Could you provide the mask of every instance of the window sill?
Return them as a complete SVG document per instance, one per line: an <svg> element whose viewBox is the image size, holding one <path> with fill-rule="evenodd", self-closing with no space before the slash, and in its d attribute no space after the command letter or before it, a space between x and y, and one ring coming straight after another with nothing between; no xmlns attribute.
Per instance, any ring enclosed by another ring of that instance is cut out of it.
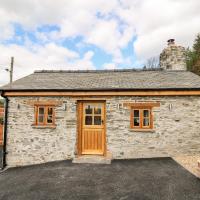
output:
<svg viewBox="0 0 200 200"><path fill-rule="evenodd" d="M39 129L55 129L56 127L56 125L32 125L32 128Z"/></svg>
<svg viewBox="0 0 200 200"><path fill-rule="evenodd" d="M130 129L130 131L135 132L153 132L151 133L155 132L155 129Z"/></svg>

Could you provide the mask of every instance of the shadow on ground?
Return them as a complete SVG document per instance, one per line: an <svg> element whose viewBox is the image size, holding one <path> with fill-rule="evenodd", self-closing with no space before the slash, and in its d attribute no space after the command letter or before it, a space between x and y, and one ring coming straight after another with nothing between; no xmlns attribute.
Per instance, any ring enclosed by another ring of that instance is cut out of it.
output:
<svg viewBox="0 0 200 200"><path fill-rule="evenodd" d="M0 174L0 199L5 200L58 200L62 199L69 200L71 199L76 200L113 200L125 200L129 199L134 200L196 200L200 199L200 180L188 172L170 158L162 158L158 159L149 159L123 160L113 161L111 165L77 164L73 164L68 161L57 162L45 164L26 167L8 169L8 170Z"/></svg>

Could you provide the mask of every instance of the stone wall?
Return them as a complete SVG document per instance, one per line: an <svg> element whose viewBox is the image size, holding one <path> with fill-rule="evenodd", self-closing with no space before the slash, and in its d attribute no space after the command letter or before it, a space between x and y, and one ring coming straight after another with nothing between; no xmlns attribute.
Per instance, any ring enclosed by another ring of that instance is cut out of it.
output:
<svg viewBox="0 0 200 200"><path fill-rule="evenodd" d="M131 97L117 97L107 101L107 104L110 104L110 109L107 110L107 128L108 150L112 153L114 158L140 158L161 157L165 157L185 154L189 155L195 153L200 153L200 131L199 127L200 125L200 97ZM160 102L160 107L154 107L153 110L154 127L153 132L136 132L132 129L130 129L130 111L128 107L125 107L121 109L117 109L117 105L125 101L132 102L156 101Z"/></svg>
<svg viewBox="0 0 200 200"><path fill-rule="evenodd" d="M167 48L164 49L160 55L160 67L165 70L186 70L186 51L184 47L176 45L175 43L169 43Z"/></svg>
<svg viewBox="0 0 200 200"><path fill-rule="evenodd" d="M8 118L7 145L7 162L8 166L17 166L33 164L46 162L51 161L69 159L74 157L75 146L76 136L76 109L75 100L68 98L36 98L16 97L9 99ZM39 128L32 126L34 123L34 106L27 102L36 100L44 101L49 100L56 100L64 102L55 108L56 122L56 128ZM66 108L62 105L67 104Z"/></svg>
<svg viewBox="0 0 200 200"><path fill-rule="evenodd" d="M114 159L135 158L162 157L178 155L200 153L200 97L194 97L109 97L106 102L106 123L107 131L106 129L107 147L108 151L112 153ZM77 125L76 108L76 103L77 99L68 97L40 98L12 97L9 102L7 145L7 162L8 166L26 165L58 160L72 159L75 155L76 147L76 129ZM150 102L160 102L160 107L153 108L154 129L150 132L136 132L130 128L130 109L122 104L128 102ZM34 121L34 106L27 103L34 100L44 101L45 100L57 100L62 102L56 109L56 129L47 128L43 129L34 127L32 125Z"/></svg>

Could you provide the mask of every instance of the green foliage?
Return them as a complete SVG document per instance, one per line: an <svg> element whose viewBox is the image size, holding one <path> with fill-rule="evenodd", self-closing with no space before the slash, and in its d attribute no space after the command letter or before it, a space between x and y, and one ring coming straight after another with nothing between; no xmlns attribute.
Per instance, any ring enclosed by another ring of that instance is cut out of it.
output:
<svg viewBox="0 0 200 200"><path fill-rule="evenodd" d="M4 105L4 100L2 99L0 99L0 107L3 107ZM0 116L0 124L3 124L3 117Z"/></svg>
<svg viewBox="0 0 200 200"><path fill-rule="evenodd" d="M197 57L196 53L188 48L186 52L187 60L187 67L189 71L193 71L194 70L194 66L196 62L197 58Z"/></svg>
<svg viewBox="0 0 200 200"><path fill-rule="evenodd" d="M200 33L199 33L196 38L194 43L193 46L194 51L197 57L197 59L200 59Z"/></svg>
<svg viewBox="0 0 200 200"><path fill-rule="evenodd" d="M4 104L4 100L2 99L0 99L0 106L1 108Z"/></svg>
<svg viewBox="0 0 200 200"><path fill-rule="evenodd" d="M193 46L193 48L191 49L188 48L186 53L187 57L187 68L188 70L193 72L199 75L200 75L200 33L196 36Z"/></svg>
<svg viewBox="0 0 200 200"><path fill-rule="evenodd" d="M3 124L3 117L0 117L0 124Z"/></svg>

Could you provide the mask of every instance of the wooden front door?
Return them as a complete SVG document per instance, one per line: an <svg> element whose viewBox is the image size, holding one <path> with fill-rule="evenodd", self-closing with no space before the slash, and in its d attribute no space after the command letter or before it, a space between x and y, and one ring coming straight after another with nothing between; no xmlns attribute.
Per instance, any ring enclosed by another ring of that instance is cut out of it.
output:
<svg viewBox="0 0 200 200"><path fill-rule="evenodd" d="M81 137L81 153L82 155L87 154L92 154L103 155L105 150L105 103L103 102L83 102L82 107L82 116Z"/></svg>

